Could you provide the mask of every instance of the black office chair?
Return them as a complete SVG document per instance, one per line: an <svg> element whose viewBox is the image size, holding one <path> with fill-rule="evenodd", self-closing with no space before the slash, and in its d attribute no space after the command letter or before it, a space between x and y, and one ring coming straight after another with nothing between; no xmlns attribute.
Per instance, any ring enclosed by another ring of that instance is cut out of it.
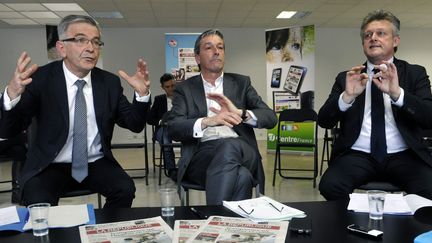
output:
<svg viewBox="0 0 432 243"><path fill-rule="evenodd" d="M159 172L158 185L161 185L162 170L163 171L165 176L168 176L168 171L165 169L166 167L164 163L164 154L163 152L165 148L181 148L181 144L180 142L164 143L159 143L160 150L159 153L159 157L155 157L155 145L157 141L156 142L155 135L155 130L154 126L152 126L153 138L152 151L153 149L153 159L154 171L157 166L159 168ZM167 132L167 129L163 129L163 133ZM175 156L175 160L176 159L180 158L177 156ZM159 164L156 163L157 159L159 162ZM166 125L164 125L164 128L166 128Z"/></svg>
<svg viewBox="0 0 432 243"><path fill-rule="evenodd" d="M367 191L368 190L379 190L393 193L394 192L399 192L403 191L403 190L389 182L381 181L371 181L359 187L358 189Z"/></svg>
<svg viewBox="0 0 432 243"><path fill-rule="evenodd" d="M123 169L127 172L132 171L143 171L143 175L134 175L130 177L133 178L145 178L146 185L148 185L148 176L149 172L148 159L148 149L147 128L147 124L144 128L143 132L144 136L144 141L143 143L131 144L114 144L110 147L113 149L118 149L139 148L143 148L144 152L144 167L140 168L135 168Z"/></svg>
<svg viewBox="0 0 432 243"><path fill-rule="evenodd" d="M317 138L317 113L312 109L288 109L281 112L279 116L279 121L277 130L276 145L276 149L274 165L273 176L273 186L275 186L275 180L277 171L282 178L291 179L312 179L314 189L316 186L316 179L318 172L318 166L317 145L318 147ZM288 168L286 167L282 168L281 163L281 147L307 148L311 148L313 151L313 169ZM294 142L286 140L281 139L281 130L282 122L286 127L285 123L314 122L314 137L311 143L299 142ZM313 173L311 177L303 176L290 176L282 174L282 171L312 171Z"/></svg>
<svg viewBox="0 0 432 243"><path fill-rule="evenodd" d="M180 183L180 196L181 206L189 206L189 201L190 203L189 196L189 190L192 190L205 191L205 187L201 185L199 185L185 180ZM256 197L260 197L261 196L260 192L260 188L258 182L256 181L254 186L255 188L255 193Z"/></svg>
<svg viewBox="0 0 432 243"><path fill-rule="evenodd" d="M78 188L73 188L66 192L60 197L62 198L66 198L82 196L90 195L96 193L90 190L77 187ZM98 206L99 209L103 208L102 207L102 203L101 194L97 193Z"/></svg>
<svg viewBox="0 0 432 243"><path fill-rule="evenodd" d="M12 179L4 179L6 180L2 180L1 179L0 184L11 184L11 185L10 189L0 190L0 193L4 193L11 192L12 190ZM17 163L13 160L13 159L5 155L0 155L0 163L7 162Z"/></svg>
<svg viewBox="0 0 432 243"><path fill-rule="evenodd" d="M330 159L330 152L335 140L337 136L338 130L337 124L334 128L330 129L325 129L325 131L323 139L323 144L321 160L320 171L320 176L322 175L323 171L323 166L324 162L328 163Z"/></svg>

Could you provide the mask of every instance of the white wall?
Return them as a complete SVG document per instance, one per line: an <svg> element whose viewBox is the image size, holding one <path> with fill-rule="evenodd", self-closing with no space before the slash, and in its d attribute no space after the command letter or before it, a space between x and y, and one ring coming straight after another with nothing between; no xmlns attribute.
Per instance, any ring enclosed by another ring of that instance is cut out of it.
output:
<svg viewBox="0 0 432 243"><path fill-rule="evenodd" d="M106 44L103 50L103 61L104 69L116 73L120 68L130 73L134 72L137 59L142 56L148 63L152 82L151 89L154 96L162 92L159 86L159 77L165 71L164 33L201 32L205 29L148 28L130 28L123 29L113 28L111 29L103 29L103 39ZM327 97L336 76L338 72L348 69L365 61L360 42L359 32L358 28L316 28L316 74L315 109L319 109ZM226 71L239 73L251 76L254 86L263 99L267 100L265 91L267 87L266 81L265 45L265 29L239 29L229 28L221 30L225 37L226 49ZM48 62L45 47L45 28L38 29L0 29L1 42L0 49L0 90L3 90L14 71L17 57L24 50L28 51L35 63L42 65ZM396 56L409 62L421 64L427 68L428 73L432 73L432 61L429 57L432 53L430 41L432 37L432 29L411 29L401 31L401 45ZM113 143L130 143L141 141L142 135L133 134L122 129L116 129ZM257 139L266 139L266 130L257 130ZM127 96L131 97L132 92L127 83L123 83Z"/></svg>

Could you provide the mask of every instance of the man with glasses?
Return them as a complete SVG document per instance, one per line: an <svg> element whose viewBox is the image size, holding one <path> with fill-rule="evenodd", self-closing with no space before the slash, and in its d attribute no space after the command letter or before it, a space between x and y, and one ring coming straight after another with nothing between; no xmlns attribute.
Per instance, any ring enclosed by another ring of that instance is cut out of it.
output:
<svg viewBox="0 0 432 243"><path fill-rule="evenodd" d="M95 67L103 44L99 27L96 21L89 16L70 15L62 19L58 26L59 41L55 45L62 59L38 68L36 64L31 64L31 59L25 51L19 58L13 77L9 82L2 98L0 137L11 137L30 125L28 121L32 120L32 138L26 160L19 178L22 194L22 204L27 205L40 202L48 202L55 206L64 192L77 187L89 189L106 197L105 207L130 207L135 196L135 186L133 181L125 172L113 156L111 149L111 140L115 123L134 132L140 132L144 128L150 95L150 83L146 63L139 59L135 75L129 76L123 71L119 71L120 76L125 79L135 91L132 105L125 97L118 76Z"/></svg>
<svg viewBox="0 0 432 243"><path fill-rule="evenodd" d="M432 125L432 99L430 82L424 67L398 59L394 56L400 42L399 30L400 22L398 18L388 11L382 10L376 10L365 17L361 26L361 35L364 53L368 62L341 73L337 76L329 97L320 110L318 117L319 125L325 128L333 128L339 121L340 131L335 142L329 167L322 177L319 188L322 195L328 200L347 199L349 194L356 188L371 181L385 180L392 183L408 193L414 193L432 200L432 159L426 145L422 143L422 129L430 129Z"/></svg>

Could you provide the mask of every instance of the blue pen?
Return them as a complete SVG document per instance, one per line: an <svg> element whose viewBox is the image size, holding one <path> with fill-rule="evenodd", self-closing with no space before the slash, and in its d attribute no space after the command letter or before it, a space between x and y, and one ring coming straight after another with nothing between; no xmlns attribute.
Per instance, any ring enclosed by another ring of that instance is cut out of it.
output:
<svg viewBox="0 0 432 243"><path fill-rule="evenodd" d="M28 222L30 215L28 208L27 210L24 221L26 224Z"/></svg>

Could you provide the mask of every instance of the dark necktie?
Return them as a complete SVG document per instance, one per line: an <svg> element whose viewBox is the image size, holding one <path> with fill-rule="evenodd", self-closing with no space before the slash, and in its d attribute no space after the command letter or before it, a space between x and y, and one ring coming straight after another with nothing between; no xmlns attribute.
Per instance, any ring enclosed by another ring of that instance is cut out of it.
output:
<svg viewBox="0 0 432 243"><path fill-rule="evenodd" d="M384 102L383 97L383 92L379 90L377 86L371 81L371 142L371 155L377 162L382 162L387 153L386 137L385 130ZM380 71L379 69L374 69L373 72L376 73Z"/></svg>
<svg viewBox="0 0 432 243"><path fill-rule="evenodd" d="M83 92L83 88L86 83L84 80L77 80L75 84L77 85L78 89L76 94L74 119L73 134L72 162L72 177L77 181L81 183L88 174L88 163L87 140L87 120L86 103Z"/></svg>

